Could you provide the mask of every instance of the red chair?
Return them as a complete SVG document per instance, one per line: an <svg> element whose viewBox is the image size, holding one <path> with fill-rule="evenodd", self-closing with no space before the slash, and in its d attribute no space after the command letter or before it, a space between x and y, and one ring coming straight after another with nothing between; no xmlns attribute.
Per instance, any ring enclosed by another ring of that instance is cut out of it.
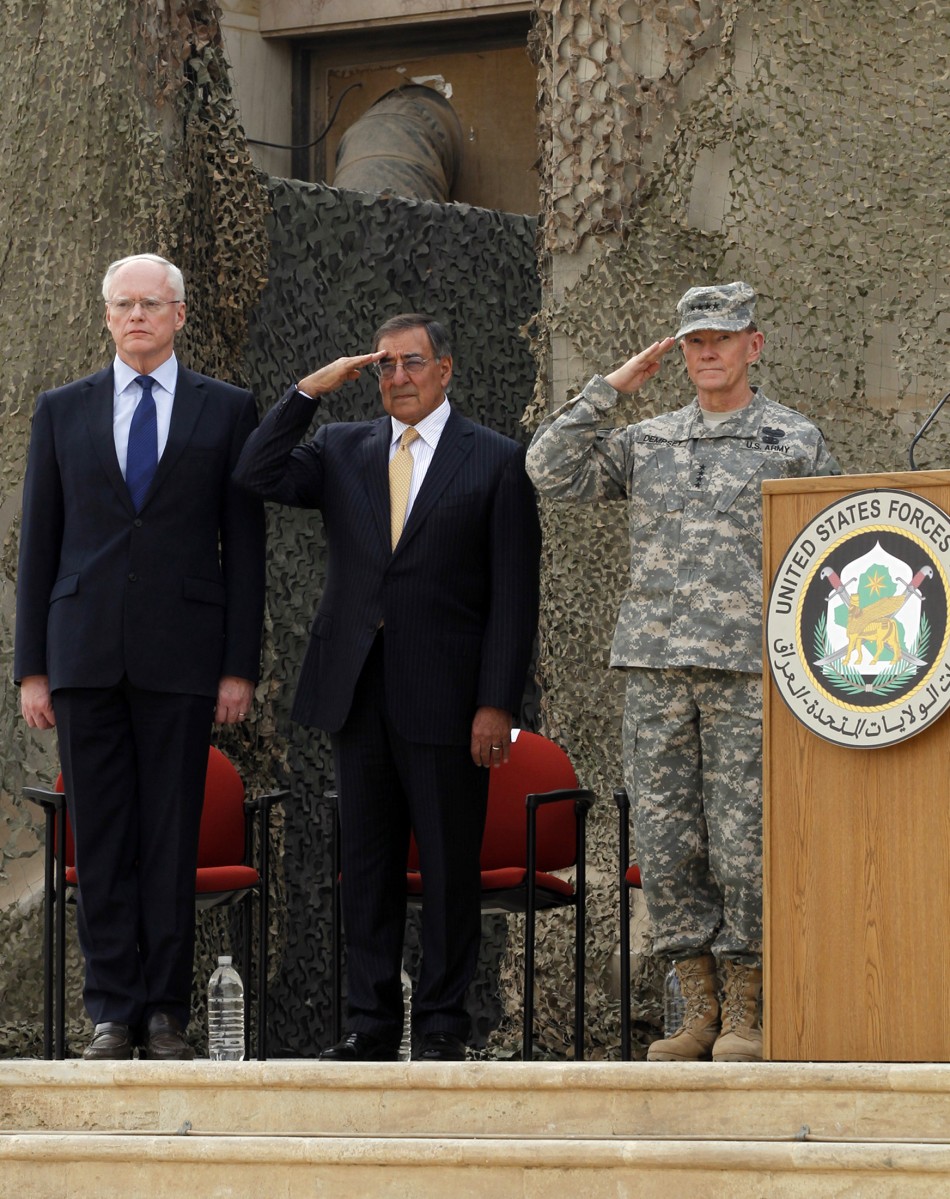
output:
<svg viewBox="0 0 950 1199"><path fill-rule="evenodd" d="M196 908L200 910L236 903L244 908L242 969L249 996L252 990L250 899L258 897L259 946L256 998L258 1060L266 1059L267 973L267 938L269 907L269 835L271 807L289 794L285 791L273 792L255 799L247 799L239 773L225 755L214 746L210 747L199 839L196 879ZM44 808L46 833L44 884L44 1054L47 1060L65 1058L65 905L73 896L78 883L74 846L60 774L54 791L25 787L24 796ZM260 868L253 863L255 821L247 818L256 814L260 852ZM245 1010L245 1041L250 1055L250 1003Z"/></svg>
<svg viewBox="0 0 950 1199"><path fill-rule="evenodd" d="M557 908L574 908L575 989L574 1060L583 1060L585 1007L586 895L585 853L587 814L595 798L591 791L578 788L576 774L565 751L542 735L520 730L513 740L509 762L491 769L486 823L481 852L481 906L483 913L525 913L525 968L522 1058L530 1061L533 1055L533 1017L535 974L536 912ZM339 897L338 886L334 904L334 1030L337 1040L341 1032L340 999L342 983ZM424 880L419 868L418 851L413 837L407 867L408 903L424 907ZM575 870L575 885L552 872Z"/></svg>
<svg viewBox="0 0 950 1199"><path fill-rule="evenodd" d="M629 815L630 801L625 787L614 790L614 798L619 814L619 844L620 950L621 1030L621 1057L623 1061L631 1061L631 999L630 932L631 888L642 889L642 880L639 865L630 863L629 838Z"/></svg>

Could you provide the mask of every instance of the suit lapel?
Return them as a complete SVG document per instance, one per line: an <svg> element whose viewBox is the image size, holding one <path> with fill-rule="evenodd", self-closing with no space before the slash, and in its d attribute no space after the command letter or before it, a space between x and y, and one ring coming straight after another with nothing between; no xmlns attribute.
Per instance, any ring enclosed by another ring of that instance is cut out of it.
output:
<svg viewBox="0 0 950 1199"><path fill-rule="evenodd" d="M376 421L362 448L362 474L369 497L370 505L380 537L388 553L391 544L389 482L388 477L389 452L392 438L391 419L387 416Z"/></svg>
<svg viewBox="0 0 950 1199"><path fill-rule="evenodd" d="M113 424L114 392L114 375L111 367L91 378L83 397L88 425L94 447L106 476L130 511L135 511L116 457ZM145 499L145 505L172 470L178 458L191 439L205 400L205 388L203 380L192 372L180 367L177 381L167 444L157 467L154 479Z"/></svg>
<svg viewBox="0 0 950 1199"><path fill-rule="evenodd" d="M144 500L145 506L174 468L178 458L191 439L206 398L205 382L193 372L179 366L167 443L158 465L150 488Z"/></svg>
<svg viewBox="0 0 950 1199"><path fill-rule="evenodd" d="M82 396L87 423L93 447L107 478L130 511L134 510L116 455L114 429L114 370L110 367L89 379Z"/></svg>
<svg viewBox="0 0 950 1199"><path fill-rule="evenodd" d="M474 429L468 420L458 415L453 408L443 431L419 493L412 507L402 535L396 547L397 554L411 538L424 521L449 483L454 479L462 463L474 447Z"/></svg>

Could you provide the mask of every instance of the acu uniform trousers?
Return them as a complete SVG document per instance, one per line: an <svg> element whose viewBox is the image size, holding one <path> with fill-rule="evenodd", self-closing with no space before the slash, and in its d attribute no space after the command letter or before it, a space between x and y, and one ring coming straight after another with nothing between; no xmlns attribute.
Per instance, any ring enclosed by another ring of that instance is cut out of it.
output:
<svg viewBox="0 0 950 1199"><path fill-rule="evenodd" d="M623 732L625 780L632 799L635 842L657 952L675 959L712 951L716 957L760 964L762 940L762 677L757 674L691 667L680 669L628 668Z"/></svg>

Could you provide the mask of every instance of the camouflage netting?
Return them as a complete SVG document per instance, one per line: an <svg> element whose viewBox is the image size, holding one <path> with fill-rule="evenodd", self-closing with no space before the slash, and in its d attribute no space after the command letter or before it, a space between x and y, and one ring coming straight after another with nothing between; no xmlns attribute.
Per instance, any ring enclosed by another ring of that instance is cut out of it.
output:
<svg viewBox="0 0 950 1199"><path fill-rule="evenodd" d="M141 250L157 251L180 263L189 284L189 326L178 344L182 360L199 370L240 381L249 307L257 301L266 268L265 198L234 116L214 1L98 0L7 0L0 66L6 97L0 117L0 345L2 349L0 492L0 882L18 890L41 875L40 817L15 801L26 779L52 781L57 772L54 737L26 735L12 682L12 627L19 496L33 400L41 389L96 370L111 357L111 343L102 325L101 276L109 260ZM41 993L40 905L12 907L0 906L0 1009L0 1056L35 1050L39 1043L38 998ZM250 780L270 772L262 766L270 751L249 732L229 737L229 748ZM75 939L70 930L70 1032L81 1028Z"/></svg>
<svg viewBox="0 0 950 1199"><path fill-rule="evenodd" d="M849 472L906 468L910 433L945 390L948 341L947 236L950 166L945 150L947 115L947 3L796 2L761 5L694 0L660 5L629 0L539 0L531 44L538 66L545 303L535 331L539 381L529 426L597 370L604 371L669 331L677 298L691 285L744 277L760 292L759 318L768 340L758 378L769 395L807 413L822 426L835 454ZM598 980L616 942L616 817L608 796L619 780L623 676L606 670L610 637L630 554L620 505L581 510L544 504L545 548L541 671L543 727L568 747L585 782L604 797L595 817L590 856L595 878L591 920L590 1038L594 1057L616 1044L616 1004ZM618 424L682 405L691 397L683 367L669 360L660 378L618 408ZM946 466L950 425L946 420L917 450L917 465ZM637 1004L645 1020L657 1018L654 963L641 977ZM570 971L565 949L552 954L551 972ZM567 377L551 383L558 362L568 362Z"/></svg>
<svg viewBox="0 0 950 1199"><path fill-rule="evenodd" d="M526 427L596 369L606 369L668 329L675 301L688 285L742 276L757 286L768 343L759 376L770 394L818 419L846 470L903 469L911 430L944 390L948 336L946 236L948 187L946 1L748 3L689 0L661 5L624 0L538 0L531 42L539 69L544 304L536 300L531 231L485 214L274 183L268 206L234 122L214 3L9 0L0 62L8 96L0 117L0 333L4 370L0 464L0 883L38 861L37 818L14 803L25 778L55 775L51 740L25 736L9 681L18 496L33 396L42 387L95 369L109 352L98 314L98 281L108 259L146 247L178 259L191 282L190 325L180 348L188 364L231 378L246 376L266 403L303 369L364 339L382 313L413 305L439 308L456 330L460 404L514 432L534 376L515 331L540 306L532 331L539 377ZM616 1054L617 1012L606 972L616 942L616 831L610 791L618 783L622 679L606 669L607 649L626 569L624 514L617 506L581 511L546 504L541 673L544 729L566 745L599 800L592 825L588 1048L593 1057ZM286 818L286 908L279 904L273 927L285 962L274 985L274 1049L305 1052L326 1035L328 761L324 740L286 729L289 684L303 641L324 552L318 521L275 511L267 658L270 671L254 724L226 741L253 785L270 779L285 754L295 783ZM38 915L1 909L0 1055L36 1047L40 968ZM537 1004L541 1053L567 1052L571 966L557 916L543 917ZM617 418L632 420L682 403L687 395L683 370L671 361L640 398L622 404ZM270 283L248 362L241 359L245 316L265 277L264 211L272 206ZM944 466L948 450L945 420L918 450L919 464ZM656 1020L655 968L638 974L638 1007L644 1020ZM517 1012L518 948L514 937L504 966L509 1010ZM483 971L475 1006L480 1040L494 1021ZM353 390L344 416L373 411L371 390ZM504 1053L517 1037L506 1024L489 1051ZM505 936L492 926L485 955L496 960ZM202 927L203 963L222 934ZM71 1031L79 1019L72 957Z"/></svg>
<svg viewBox="0 0 950 1199"><path fill-rule="evenodd" d="M436 314L452 329L456 366L453 399L466 414L524 440L522 416L533 389L534 368L529 346L520 329L540 305L535 249L536 221L472 208L387 199L274 180L265 202L271 246L267 288L253 317L242 375L267 407L294 381L320 362L367 345L376 324L392 313L416 308ZM328 742L323 735L291 726L288 716L295 678L326 566L320 516L274 508L270 511L268 609L265 632L265 677L253 722L219 740L258 788L287 779L293 794L273 841L284 859L277 872L271 936L274 949L269 1046L270 1055L311 1056L330 1038L330 893L333 811L325 796L333 784ZM18 939L8 976L6 1047L14 1053L38 1049L39 909L27 919L6 916ZM500 1018L497 965L507 939L504 919L486 918L482 963L471 1001L476 1043L483 1045ZM203 1037L203 987L214 953L228 933L220 917L200 917L192 1039L200 1049ZM369 376L335 398L325 418L365 418L378 413L378 393ZM83 1020L79 1000L81 968L76 947L73 910L68 911L70 1037L73 1048L82 1043ZM30 831L24 853L37 859L36 817L13 806L10 814ZM522 723L530 728L536 721L537 704L529 686ZM416 920L411 921L408 948L410 967L418 954ZM264 211L256 195L247 200L249 219ZM22 767L9 792L20 790ZM266 265L255 261L255 281ZM11 707L9 727L18 727Z"/></svg>
<svg viewBox="0 0 950 1199"><path fill-rule="evenodd" d="M270 406L289 385L332 357L364 350L381 320L400 311L419 310L444 321L452 333L455 366L452 399L464 414L524 440L521 418L534 386L534 368L528 344L519 330L541 303L534 250L536 224L532 219L473 208L374 196L303 183L271 180L269 283L251 326L249 367L262 409ZM329 740L323 733L289 725L289 711L296 677L326 569L326 550L320 514L269 506L269 627L272 636L279 731L288 738L288 771L292 792L285 823L286 916L281 963L271 993L270 1053L309 1057L329 1042L333 808L325 794L333 787ZM505 940L505 920L486 919L481 970L471 997L476 1043L482 1045L499 1016L496 997L497 961ZM316 420L365 419L380 412L377 387L369 374L330 398ZM536 708L529 695L524 720L526 727L534 723ZM413 923L407 953L411 964L418 946Z"/></svg>

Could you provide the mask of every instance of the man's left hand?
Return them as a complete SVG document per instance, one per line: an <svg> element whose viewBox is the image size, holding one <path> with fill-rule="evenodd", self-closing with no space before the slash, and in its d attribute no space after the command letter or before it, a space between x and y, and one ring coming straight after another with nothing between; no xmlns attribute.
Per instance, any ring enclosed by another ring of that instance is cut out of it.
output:
<svg viewBox="0 0 950 1199"><path fill-rule="evenodd" d="M217 701L214 720L218 724L229 724L242 722L250 712L254 695L254 685L251 681L231 676L224 676L219 683Z"/></svg>
<svg viewBox="0 0 950 1199"><path fill-rule="evenodd" d="M492 707L482 707L477 710L473 721L471 741L471 754L476 765L487 767L500 765L508 760L510 755L512 719L510 713L505 710Z"/></svg>

